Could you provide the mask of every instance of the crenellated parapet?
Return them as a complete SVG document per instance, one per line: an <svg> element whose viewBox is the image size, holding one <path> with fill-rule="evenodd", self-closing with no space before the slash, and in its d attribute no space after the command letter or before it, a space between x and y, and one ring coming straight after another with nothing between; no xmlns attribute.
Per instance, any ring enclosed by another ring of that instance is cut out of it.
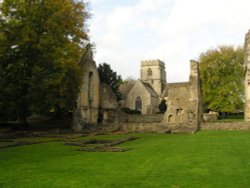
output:
<svg viewBox="0 0 250 188"><path fill-rule="evenodd" d="M141 67L146 66L159 66L163 68L165 68L165 66L164 62L158 59L154 60L145 60L141 61Z"/></svg>

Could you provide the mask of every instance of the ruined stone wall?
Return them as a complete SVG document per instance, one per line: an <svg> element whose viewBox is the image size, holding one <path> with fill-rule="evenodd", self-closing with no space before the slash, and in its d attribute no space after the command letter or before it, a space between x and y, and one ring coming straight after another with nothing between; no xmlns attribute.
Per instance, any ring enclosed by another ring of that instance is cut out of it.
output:
<svg viewBox="0 0 250 188"><path fill-rule="evenodd" d="M113 131L115 129L126 132L141 132L164 133L185 133L185 132L181 124L178 124L179 128L177 127L173 129L164 123L158 123L124 123L116 124L112 127ZM230 123L202 123L201 130L225 130L244 131L250 131L250 124L246 122L234 122ZM190 129L185 129L189 131L185 131L190 133L190 130ZM191 133L197 132L194 129Z"/></svg>
<svg viewBox="0 0 250 188"><path fill-rule="evenodd" d="M99 96L100 101L99 112L99 116L98 121L101 123L116 123L117 121L117 116L118 104L116 96L109 86L103 83L101 84L100 85L100 98Z"/></svg>
<svg viewBox="0 0 250 188"><path fill-rule="evenodd" d="M85 65L83 74L84 74L80 91L80 105L83 121L83 122L93 124L93 123L97 123L99 106L99 90L100 84L99 75L94 61L87 61Z"/></svg>
<svg viewBox="0 0 250 188"><path fill-rule="evenodd" d="M103 84L100 84L100 108L105 109L117 109L118 105L117 101L116 96L109 86L105 84L101 83Z"/></svg>
<svg viewBox="0 0 250 188"><path fill-rule="evenodd" d="M245 39L244 57L245 73L245 110L244 114L245 118L245 121L250 121L250 31L246 34Z"/></svg>
<svg viewBox="0 0 250 188"><path fill-rule="evenodd" d="M153 123L162 122L164 114L158 114L142 115L133 115L127 114L127 117L126 122L129 123Z"/></svg>
<svg viewBox="0 0 250 188"><path fill-rule="evenodd" d="M144 132L151 133L170 133L169 129L168 128L165 124L161 123L123 123L121 124L117 124L117 129L121 130L119 131L130 132L135 132L146 133Z"/></svg>
<svg viewBox="0 0 250 188"><path fill-rule="evenodd" d="M146 113L149 114L155 114L155 113L159 112L159 107L160 101L159 97L151 97L151 113Z"/></svg>
<svg viewBox="0 0 250 188"><path fill-rule="evenodd" d="M199 68L199 64L195 61L191 61L190 66L190 77L189 82L183 83L167 84L167 100L168 108L165 114L163 122L167 125L172 132L194 132L200 129L202 118L201 90L200 85Z"/></svg>
<svg viewBox="0 0 250 188"><path fill-rule="evenodd" d="M229 123L231 122L225 123L221 122L218 122L214 123L203 123L201 127L201 130L231 130L246 131L250 131L250 124L247 122L233 122Z"/></svg>
<svg viewBox="0 0 250 188"><path fill-rule="evenodd" d="M72 129L77 132L81 131L86 125L91 124L95 124L98 122L99 108L99 91L100 83L99 74L97 70L95 62L93 59L92 46L91 44L87 44L86 48L80 61L79 64L81 68L83 76L81 85L80 89L73 111L73 122Z"/></svg>
<svg viewBox="0 0 250 188"><path fill-rule="evenodd" d="M214 122L218 121L219 114L216 112L214 112L210 111L209 113L205 113L203 114L203 118L204 122Z"/></svg>

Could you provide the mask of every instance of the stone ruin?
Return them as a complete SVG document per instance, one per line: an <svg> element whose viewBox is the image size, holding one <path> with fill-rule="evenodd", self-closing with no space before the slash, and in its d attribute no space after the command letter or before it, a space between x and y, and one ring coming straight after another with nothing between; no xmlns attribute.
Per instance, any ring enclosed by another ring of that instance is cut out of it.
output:
<svg viewBox="0 0 250 188"><path fill-rule="evenodd" d="M199 63L195 61L191 60L190 67L190 75L189 82L179 83L171 83L167 84L166 89L166 96L168 108L164 116L164 120L163 121L170 130L172 132L194 132L200 129L202 118L202 111L201 90L201 86L199 74Z"/></svg>
<svg viewBox="0 0 250 188"><path fill-rule="evenodd" d="M250 29L249 32L246 34L245 39L244 53L244 57L245 75L245 102L244 117L246 122L250 121Z"/></svg>
<svg viewBox="0 0 250 188"><path fill-rule="evenodd" d="M199 63L195 61L191 61L190 66L190 75L189 82L181 83L167 83L166 80L165 66L163 62L158 60L142 62L141 68L141 80L138 80L132 88L128 95L127 99L130 99L130 108L146 108L145 112L151 114L157 112L158 106L164 98L165 99L168 107L163 119L160 123L159 128L173 132L194 132L199 130L202 118L201 99L199 69ZM139 122L130 124L127 121L133 117L119 111L121 108L115 98L115 96L109 87L101 84L96 66L92 54L90 46L87 50L80 63L83 68L84 74L82 84L74 113L73 114L73 130L77 132L80 131L88 126L93 126L99 123L112 127L115 123L116 126L122 127L137 126ZM155 126L154 132L157 132L157 125L152 122L149 126ZM141 127L146 129L144 122L140 122L144 125ZM141 100L138 104L138 98ZM136 128L132 130L138 130Z"/></svg>
<svg viewBox="0 0 250 188"><path fill-rule="evenodd" d="M131 96L129 96L129 91L125 97L124 104L129 104L128 107L141 110L141 109L145 108L145 114L152 115L157 112L157 106L164 98L168 106L167 110L163 116L162 121L159 121L159 114L157 118L151 117L145 122L132 121L137 116L135 115L131 116L121 112L118 103L114 98L114 95L107 86L101 86L96 66L90 50L81 62L84 67L84 73L85 75L77 103L77 106L74 117L75 122L73 127L75 131L80 131L87 124L94 124L98 123L98 118L103 117L102 123L108 123L109 126L115 125L121 129L125 130L140 131L161 132L161 130L173 132L194 132L200 129L203 119L201 89L201 85L199 69L199 63L195 61L191 60L190 67L190 76L188 82L180 83L167 83L166 78L165 66L163 62L159 60L142 61L141 66L141 77L131 89ZM244 56L245 76L245 108L244 113L246 123L250 121L250 29L245 38ZM216 121L217 114L206 114L208 121ZM143 113L139 119L145 120ZM156 123L149 121L152 120L157 119ZM126 98L130 100L126 102Z"/></svg>

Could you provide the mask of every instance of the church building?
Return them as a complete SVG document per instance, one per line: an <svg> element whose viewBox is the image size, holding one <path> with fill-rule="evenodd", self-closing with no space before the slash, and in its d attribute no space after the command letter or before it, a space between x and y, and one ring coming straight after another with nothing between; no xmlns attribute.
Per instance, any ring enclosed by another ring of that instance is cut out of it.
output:
<svg viewBox="0 0 250 188"><path fill-rule="evenodd" d="M159 110L159 106L161 99L161 95L166 85L166 76L165 65L162 61L158 60L149 60L147 61L141 61L141 79L137 80L133 87L130 90L125 97L124 103L124 107L131 109L129 110L134 110L141 111L142 114L150 114L157 113Z"/></svg>

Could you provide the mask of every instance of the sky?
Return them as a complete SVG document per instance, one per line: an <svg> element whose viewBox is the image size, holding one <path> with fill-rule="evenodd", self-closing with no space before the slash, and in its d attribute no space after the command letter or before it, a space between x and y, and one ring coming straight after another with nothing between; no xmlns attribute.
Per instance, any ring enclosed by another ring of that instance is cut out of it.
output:
<svg viewBox="0 0 250 188"><path fill-rule="evenodd" d="M89 8L92 16L88 23L90 39L95 45L95 49L94 58L97 64L105 62L111 65L111 68L125 79L131 77L136 79L140 79L140 61L157 59L161 60L165 63L167 75L167 82L179 82L188 81L190 62L191 59L198 60L201 53L222 45L231 45L238 46L244 44L244 38L250 27L250 0L88 0L89 4Z"/></svg>

